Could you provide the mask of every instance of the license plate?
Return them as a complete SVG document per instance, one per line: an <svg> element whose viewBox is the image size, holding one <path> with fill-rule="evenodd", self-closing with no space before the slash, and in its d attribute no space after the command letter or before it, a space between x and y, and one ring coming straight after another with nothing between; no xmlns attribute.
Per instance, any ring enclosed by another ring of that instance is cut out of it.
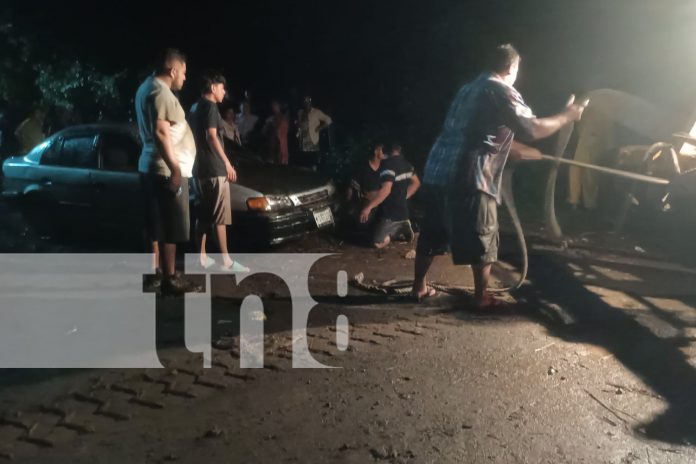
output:
<svg viewBox="0 0 696 464"><path fill-rule="evenodd" d="M318 228L326 227L334 223L332 212L330 208L327 208L313 212L314 218Z"/></svg>

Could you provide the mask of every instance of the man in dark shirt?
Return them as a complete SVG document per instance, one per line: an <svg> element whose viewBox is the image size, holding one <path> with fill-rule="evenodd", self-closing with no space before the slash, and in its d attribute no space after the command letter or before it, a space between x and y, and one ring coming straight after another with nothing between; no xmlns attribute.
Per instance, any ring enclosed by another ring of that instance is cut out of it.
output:
<svg viewBox="0 0 696 464"><path fill-rule="evenodd" d="M412 240L414 235L409 218L409 213L407 201L419 188L420 182L413 167L401 154L401 148L398 144L392 148L390 156L381 163L380 172L381 187L374 198L363 208L360 219L364 224L369 218L370 212L379 205L381 209L381 217L377 225L373 239L374 247L383 248L389 244L392 239L402 239L408 241Z"/></svg>
<svg viewBox="0 0 696 464"><path fill-rule="evenodd" d="M348 234L348 238L360 243L371 243L374 227L377 217L377 209L373 210L368 221L363 224L360 220L360 214L362 210L377 194L381 187L380 170L381 163L384 158L383 145L378 143L374 148L369 159L362 161L351 177L346 196L347 204L345 220L345 230Z"/></svg>
<svg viewBox="0 0 696 464"><path fill-rule="evenodd" d="M206 254L206 240L208 232L215 226L219 248L223 258L220 268L227 271L240 272L247 270L244 266L232 260L228 253L226 227L231 224L231 215L230 182L235 182L237 177L236 171L224 152L223 143L224 124L217 105L225 96L225 77L219 74L209 73L202 78L202 96L192 109L190 116L197 152L194 168L194 175L200 198L196 227L197 236L200 247L200 264L205 268L211 267L216 262Z"/></svg>
<svg viewBox="0 0 696 464"><path fill-rule="evenodd" d="M538 159L539 151L513 141L516 135L528 141L550 136L566 124L579 119L587 103L573 104L571 100L563 112L547 118L537 118L513 86L516 79L520 60L518 52L507 43L496 48L491 55L488 71L460 89L451 105L441 133L431 150L424 171L424 189L426 204L426 212L417 246L413 296L418 299L436 294L434 289L427 286L426 277L434 256L451 249L454 264L472 264L475 286L475 300L478 307L493 306L499 302L487 294L491 265L497 260L498 238L497 206L501 199L500 188L503 170L510 152L522 159Z"/></svg>
<svg viewBox="0 0 696 464"><path fill-rule="evenodd" d="M353 175L351 179L347 194L348 201L352 201L361 202L359 211L361 211L364 205L368 201L374 197L381 187L380 172L380 166L384 156L382 144L377 144L374 149L371 157L365 162L360 165Z"/></svg>

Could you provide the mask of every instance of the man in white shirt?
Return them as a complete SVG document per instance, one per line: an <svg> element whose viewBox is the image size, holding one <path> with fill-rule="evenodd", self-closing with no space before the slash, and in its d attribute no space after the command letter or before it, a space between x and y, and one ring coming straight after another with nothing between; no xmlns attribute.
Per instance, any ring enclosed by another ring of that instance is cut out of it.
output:
<svg viewBox="0 0 696 464"><path fill-rule="evenodd" d="M298 128L297 135L302 156L301 164L309 166L316 170L319 160L321 154L320 149L320 132L332 124L332 118L313 106L312 98L308 96L304 100L304 108L299 111L297 124Z"/></svg>
<svg viewBox="0 0 696 464"><path fill-rule="evenodd" d="M249 102L245 101L240 106L240 112L236 118L236 124L238 129L242 144L247 144L258 122L258 116L252 114L251 106Z"/></svg>
<svg viewBox="0 0 696 464"><path fill-rule="evenodd" d="M146 208L146 230L154 255L153 266L157 272L152 287L161 287L163 292L177 295L201 289L177 275L175 268L176 244L189 241L189 199L188 180L191 176L196 153L194 138L185 117L185 113L173 91L181 90L186 78L186 60L182 53L173 49L166 49L157 63L155 73L144 81L138 89L135 98L135 108L140 136L143 146L138 165Z"/></svg>

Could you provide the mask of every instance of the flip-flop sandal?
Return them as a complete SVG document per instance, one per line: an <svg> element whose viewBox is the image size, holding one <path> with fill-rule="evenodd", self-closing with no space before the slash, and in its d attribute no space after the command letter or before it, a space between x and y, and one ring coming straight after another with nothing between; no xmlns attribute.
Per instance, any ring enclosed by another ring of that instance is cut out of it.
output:
<svg viewBox="0 0 696 464"><path fill-rule="evenodd" d="M221 264L220 269L221 271L234 273L235 272L246 273L251 272L249 268L236 261L233 261L231 265L226 267L222 265Z"/></svg>
<svg viewBox="0 0 696 464"><path fill-rule="evenodd" d="M411 295L414 300L418 303L424 302L422 301L429 298L435 297L438 293L436 289L430 286L427 286L426 289L425 293L419 296L420 295L415 294L415 293Z"/></svg>

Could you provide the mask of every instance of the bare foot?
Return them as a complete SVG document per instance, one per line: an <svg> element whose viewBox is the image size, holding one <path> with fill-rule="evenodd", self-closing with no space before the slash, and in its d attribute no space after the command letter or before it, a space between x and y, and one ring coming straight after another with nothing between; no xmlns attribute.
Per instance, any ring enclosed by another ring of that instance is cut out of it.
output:
<svg viewBox="0 0 696 464"><path fill-rule="evenodd" d="M493 309L502 308L510 305L508 303L500 299L496 298L489 294L485 294L481 299L475 299L475 305L477 309Z"/></svg>
<svg viewBox="0 0 696 464"><path fill-rule="evenodd" d="M422 291L412 292L412 296L416 302L421 302L425 299L433 297L437 295L437 291L435 288L426 285Z"/></svg>

